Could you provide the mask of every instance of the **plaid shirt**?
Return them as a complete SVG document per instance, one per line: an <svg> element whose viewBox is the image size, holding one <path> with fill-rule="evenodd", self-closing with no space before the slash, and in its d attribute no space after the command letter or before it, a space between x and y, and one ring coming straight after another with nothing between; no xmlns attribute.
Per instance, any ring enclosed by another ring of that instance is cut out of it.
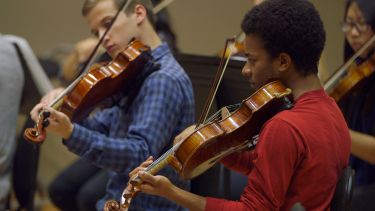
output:
<svg viewBox="0 0 375 211"><path fill-rule="evenodd" d="M111 176L107 186L106 196L97 203L97 210L102 210L106 199L115 199L120 201L122 191L126 186L129 179L128 175L131 170L138 166L151 155L156 159L172 146L173 138L188 126L194 123L194 102L192 85L190 80L182 68L175 60L166 44L162 45L152 51L153 60L161 65L159 69L147 76L130 106L125 103L127 98L123 97L117 105L96 113L91 117L86 119L79 124L75 123L73 132L69 140L63 140L69 150L103 168L111 170ZM132 200L131 210L183 210L183 208L163 198L140 193ZM189 183L180 179L178 174L169 165L158 173L167 177L175 184L185 189L189 189ZM143 73L150 69L150 65L145 66Z"/></svg>

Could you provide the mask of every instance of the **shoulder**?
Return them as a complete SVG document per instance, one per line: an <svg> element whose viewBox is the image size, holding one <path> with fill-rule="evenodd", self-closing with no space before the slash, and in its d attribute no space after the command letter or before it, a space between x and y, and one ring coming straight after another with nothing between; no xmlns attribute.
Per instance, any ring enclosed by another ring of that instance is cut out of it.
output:
<svg viewBox="0 0 375 211"><path fill-rule="evenodd" d="M259 142L256 148L258 153L269 153L282 154L286 156L303 155L305 151L306 147L304 142L303 133L296 126L286 119L277 115L276 115L264 124L259 135Z"/></svg>
<svg viewBox="0 0 375 211"><path fill-rule="evenodd" d="M282 134L286 134L292 132L297 132L298 128L293 124L293 120L292 119L294 118L292 113L287 111L282 111L271 118L263 125L262 129L262 133Z"/></svg>
<svg viewBox="0 0 375 211"><path fill-rule="evenodd" d="M157 84L163 86L173 86L177 88L188 89L186 88L191 89L192 85L190 80L188 76L184 70L171 54L167 54L157 61L157 62L160 66L158 70L154 72L147 77L145 82L149 84Z"/></svg>
<svg viewBox="0 0 375 211"><path fill-rule="evenodd" d="M293 119L293 113L288 110L278 113L266 122L263 126L260 133L260 138L267 140L278 140L276 141L271 141L276 145L294 145L303 142L304 136L304 132L299 126Z"/></svg>

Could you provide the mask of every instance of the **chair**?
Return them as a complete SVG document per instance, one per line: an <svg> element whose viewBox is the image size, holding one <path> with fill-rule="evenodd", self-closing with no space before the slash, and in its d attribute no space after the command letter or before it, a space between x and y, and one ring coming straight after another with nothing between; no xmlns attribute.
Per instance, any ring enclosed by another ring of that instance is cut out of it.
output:
<svg viewBox="0 0 375 211"><path fill-rule="evenodd" d="M354 185L354 179L355 173L353 169L349 166L344 169L344 170L336 186L335 192L333 198L331 202L331 210L334 211L347 211L351 210L352 197L353 193Z"/></svg>

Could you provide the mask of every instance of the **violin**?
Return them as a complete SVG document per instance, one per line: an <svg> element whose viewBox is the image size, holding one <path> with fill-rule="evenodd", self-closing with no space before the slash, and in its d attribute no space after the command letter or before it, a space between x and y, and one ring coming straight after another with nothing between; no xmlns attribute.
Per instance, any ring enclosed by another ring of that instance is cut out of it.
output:
<svg viewBox="0 0 375 211"><path fill-rule="evenodd" d="M375 70L375 62L369 59L358 65L357 66L354 62L362 53L370 48L373 48L373 44L375 43L375 34L341 67L340 67L338 71L330 77L324 85L324 88L331 97L335 99L336 102L338 102L342 99L349 93L359 87L362 82L366 80L369 76L373 74Z"/></svg>
<svg viewBox="0 0 375 211"><path fill-rule="evenodd" d="M138 74L143 68L147 61L151 60L150 48L137 40L133 40L128 45L125 50L120 53L111 61L105 65L94 65L85 73L79 77L56 99L48 106L65 113L72 121L78 121L85 117L106 98L116 93L128 89ZM48 118L48 114L41 112L37 122L33 128L27 128L24 133L24 137L32 143L40 144L44 142L45 138L45 119Z"/></svg>
<svg viewBox="0 0 375 211"><path fill-rule="evenodd" d="M261 127L265 122L281 110L291 108L293 99L291 90L287 88L279 81L272 81L259 89L248 98L242 101L240 105L233 113L226 117L218 119L215 117L209 119L215 119L199 126L189 135L181 141L176 144L163 155L148 166L145 171L153 175L169 164L185 179L191 179L199 175L214 165L222 158L232 153L248 148L252 148L256 145ZM137 193L137 188L142 182L138 176L130 180L131 189L124 188L122 196L121 204L113 200L107 201L105 206L105 210L127 210L132 199Z"/></svg>

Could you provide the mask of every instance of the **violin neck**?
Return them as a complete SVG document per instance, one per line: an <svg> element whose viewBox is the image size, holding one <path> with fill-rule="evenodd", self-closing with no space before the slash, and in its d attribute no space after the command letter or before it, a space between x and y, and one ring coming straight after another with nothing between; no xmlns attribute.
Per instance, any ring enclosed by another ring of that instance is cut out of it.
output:
<svg viewBox="0 0 375 211"><path fill-rule="evenodd" d="M153 175L157 174L158 172L169 164L171 164L177 171L180 169L180 165L176 158L175 158L173 154L181 143L179 143L175 145L160 157L148 166L145 171ZM143 182L142 181L138 176L130 182L133 185L139 185Z"/></svg>
<svg viewBox="0 0 375 211"><path fill-rule="evenodd" d="M171 154L166 155L168 156L162 157L164 158L157 161L158 162L153 162L153 166L152 163L149 168L146 169L147 172L153 175L157 174L160 170L167 166L167 165L172 163L173 155Z"/></svg>

